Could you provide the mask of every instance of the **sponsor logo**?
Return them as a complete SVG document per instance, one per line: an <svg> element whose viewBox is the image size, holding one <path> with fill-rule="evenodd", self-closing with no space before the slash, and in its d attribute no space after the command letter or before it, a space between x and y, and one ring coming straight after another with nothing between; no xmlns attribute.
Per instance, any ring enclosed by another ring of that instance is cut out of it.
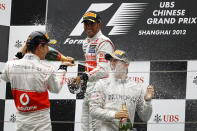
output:
<svg viewBox="0 0 197 131"><path fill-rule="evenodd" d="M96 61L96 55L92 53L87 53L89 54L85 54L86 61Z"/></svg>
<svg viewBox="0 0 197 131"><path fill-rule="evenodd" d="M36 110L37 109L37 106L27 106L29 104L30 99L29 96L26 93L21 94L21 96L20 96L20 102L23 106L18 106L17 108L18 108L18 110L20 110L20 111L30 111L30 110ZM25 107L22 107L25 106Z"/></svg>
<svg viewBox="0 0 197 131"><path fill-rule="evenodd" d="M179 120L179 116L177 115L164 115L163 118L164 121L167 122L178 122Z"/></svg>
<svg viewBox="0 0 197 131"><path fill-rule="evenodd" d="M110 7L111 7L113 3L92 3L89 7L86 12L90 11L91 10L98 12L100 12L104 11ZM78 23L70 34L69 36L81 36L84 30L83 29L83 24L81 23L83 19L83 18L82 16ZM84 13L85 15L85 12Z"/></svg>
<svg viewBox="0 0 197 131"><path fill-rule="evenodd" d="M101 57L105 58L104 57L104 55L101 51L100 56Z"/></svg>
<svg viewBox="0 0 197 131"><path fill-rule="evenodd" d="M108 34L109 35L120 35L127 34L131 29L134 24L139 18L141 14L144 10L148 4L149 3L121 3L121 4L116 11L109 21L106 25L107 26L111 26L113 27L111 30ZM114 4L112 3L92 3L89 7L86 12L87 12L91 10L98 12L102 12L106 10L112 6ZM71 32L69 36L71 37L74 36L81 36L84 31L82 22L83 18L83 15L75 27ZM78 39L66 38L64 44L82 44L83 39ZM90 13L89 15L91 15Z"/></svg>
<svg viewBox="0 0 197 131"><path fill-rule="evenodd" d="M132 76L134 77L129 77L129 79L135 81L137 83L144 83L145 79L144 81L144 77L140 77Z"/></svg>
<svg viewBox="0 0 197 131"><path fill-rule="evenodd" d="M75 39L67 38L64 42L64 44L80 44L78 45L83 44L84 40L85 39Z"/></svg>
<svg viewBox="0 0 197 131"><path fill-rule="evenodd" d="M135 21L139 19L140 15L141 12L144 11L145 7L146 7L147 3L122 3L120 6L109 21L107 25L105 26L113 26L112 30L110 31L108 35L117 35L126 34L130 29L134 23ZM90 11L88 10L93 10L99 12L104 11L109 8L114 4L112 3L92 3L86 12ZM76 26L70 34L70 36L81 36L81 35L83 32L83 24L81 24L82 19L82 17Z"/></svg>
<svg viewBox="0 0 197 131"><path fill-rule="evenodd" d="M0 3L0 10L5 10L6 9L6 5L4 3Z"/></svg>
<svg viewBox="0 0 197 131"><path fill-rule="evenodd" d="M14 114L13 113L10 117L9 121L14 122L12 123L16 122L16 115Z"/></svg>
<svg viewBox="0 0 197 131"><path fill-rule="evenodd" d="M89 17L93 17L96 18L96 14L94 13L90 13L90 12L86 14L85 13L84 18L91 16Z"/></svg>
<svg viewBox="0 0 197 131"><path fill-rule="evenodd" d="M116 49L115 54L116 54L120 55L121 57L123 53L125 53L119 50L117 50Z"/></svg>
<svg viewBox="0 0 197 131"><path fill-rule="evenodd" d="M133 96L132 97L128 95L115 94L111 94L109 95L108 96L108 100L111 101L131 101L135 102L139 99Z"/></svg>
<svg viewBox="0 0 197 131"><path fill-rule="evenodd" d="M23 106L19 107L21 106L16 107L19 109L17 110L24 111L36 110L37 108L37 106L22 107Z"/></svg>
<svg viewBox="0 0 197 131"><path fill-rule="evenodd" d="M180 118L179 119L179 115L171 115L173 114L165 115L167 114L163 115L156 114L154 118L154 121L157 123L161 122L168 123L174 123L179 122Z"/></svg>
<svg viewBox="0 0 197 131"><path fill-rule="evenodd" d="M108 63L108 61L104 58L99 58L99 62L103 62Z"/></svg>
<svg viewBox="0 0 197 131"><path fill-rule="evenodd" d="M197 85L197 76L195 76L193 82L193 83Z"/></svg>
<svg viewBox="0 0 197 131"><path fill-rule="evenodd" d="M90 45L89 52L90 53L95 53L95 51L96 45Z"/></svg>
<svg viewBox="0 0 197 131"><path fill-rule="evenodd" d="M30 100L29 101L29 96L25 93L23 93L20 97L20 103L24 106L28 105L28 104Z"/></svg>
<svg viewBox="0 0 197 131"><path fill-rule="evenodd" d="M25 69L29 70L27 69L34 69L38 71L42 71L42 69L38 67L31 66L25 65L21 65L13 64L13 68ZM32 59L32 56L29 56L28 59Z"/></svg>
<svg viewBox="0 0 197 131"><path fill-rule="evenodd" d="M13 45L17 48L18 48L22 47L22 43L21 45L22 41L17 40L15 45Z"/></svg>
<svg viewBox="0 0 197 131"><path fill-rule="evenodd" d="M108 35L120 35L127 34L131 29L135 22L139 19L140 15L144 10L147 4L148 3L122 3L118 9L112 17L106 26L113 26L112 30L110 31Z"/></svg>
<svg viewBox="0 0 197 131"><path fill-rule="evenodd" d="M162 115L156 114L154 118L154 120L157 124L158 123L162 121L161 116Z"/></svg>

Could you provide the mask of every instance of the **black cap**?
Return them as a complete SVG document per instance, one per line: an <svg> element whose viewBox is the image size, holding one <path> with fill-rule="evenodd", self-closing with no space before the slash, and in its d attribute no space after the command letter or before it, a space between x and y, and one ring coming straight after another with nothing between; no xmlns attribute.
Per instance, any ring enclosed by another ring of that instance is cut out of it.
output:
<svg viewBox="0 0 197 131"><path fill-rule="evenodd" d="M28 37L27 41L27 45L30 44L28 45L36 44L34 45L41 44L48 44L46 43L52 44L56 44L57 42L57 41L53 39L54 40L50 40L48 34L45 32L39 31L35 31L31 33Z"/></svg>
<svg viewBox="0 0 197 131"><path fill-rule="evenodd" d="M112 58L123 61L127 63L129 63L128 57L125 51L121 50L114 50L116 51L110 54L106 54L105 57L106 60L111 60Z"/></svg>
<svg viewBox="0 0 197 131"><path fill-rule="evenodd" d="M98 13L98 12L93 11L89 11L87 12L83 15L83 19L82 23L85 21L100 22L101 22L101 18L99 14Z"/></svg>

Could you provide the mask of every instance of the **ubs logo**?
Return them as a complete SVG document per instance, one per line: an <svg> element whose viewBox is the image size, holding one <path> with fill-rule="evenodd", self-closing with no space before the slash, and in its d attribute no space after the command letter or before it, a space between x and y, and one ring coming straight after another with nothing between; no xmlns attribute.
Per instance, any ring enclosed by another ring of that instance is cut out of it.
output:
<svg viewBox="0 0 197 131"><path fill-rule="evenodd" d="M144 81L144 77L132 76L133 77L129 77L129 79L135 81L137 83L144 83L145 79Z"/></svg>
<svg viewBox="0 0 197 131"><path fill-rule="evenodd" d="M193 82L193 83L197 85L197 76L195 76Z"/></svg>
<svg viewBox="0 0 197 131"><path fill-rule="evenodd" d="M22 41L17 40L15 45L13 45L17 48L23 47L22 46Z"/></svg>
<svg viewBox="0 0 197 131"><path fill-rule="evenodd" d="M161 115L157 114L156 114L154 118L154 120L157 124L158 123L162 121Z"/></svg>
<svg viewBox="0 0 197 131"><path fill-rule="evenodd" d="M10 118L10 121L14 123L15 121L16 123L16 115L14 114L12 114Z"/></svg>
<svg viewBox="0 0 197 131"><path fill-rule="evenodd" d="M175 122L173 123L179 122L180 118L179 115L175 115L169 114L162 115L156 114L154 117L154 121L157 123L163 122L168 123L172 123Z"/></svg>
<svg viewBox="0 0 197 131"><path fill-rule="evenodd" d="M30 101L29 96L25 93L23 93L20 97L20 103L24 106L28 105L29 101Z"/></svg>

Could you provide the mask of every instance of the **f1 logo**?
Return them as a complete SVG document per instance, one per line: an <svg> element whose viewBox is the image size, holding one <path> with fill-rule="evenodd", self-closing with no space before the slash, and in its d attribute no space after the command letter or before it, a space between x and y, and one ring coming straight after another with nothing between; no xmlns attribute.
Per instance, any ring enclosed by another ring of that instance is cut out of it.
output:
<svg viewBox="0 0 197 131"><path fill-rule="evenodd" d="M130 29L135 22L140 16L141 13L145 8L147 4L148 3L122 3L115 13L114 14L106 26L113 26L112 30L110 31L108 35L119 35L128 33ZM90 11L91 10L98 12L104 11L105 10L109 8L114 4L112 3L92 3L89 8L88 8L86 12ZM84 17L82 17L76 26L70 34L69 36L81 36L84 30L83 29L83 25L81 22L83 18Z"/></svg>
<svg viewBox="0 0 197 131"><path fill-rule="evenodd" d="M99 12L103 11L109 8L113 3L92 3L89 8L88 8L86 12L90 11L91 10L95 10L93 11ZM81 35L83 32L83 24L81 24L81 22L83 18L84 17L82 17L76 26L71 33L70 36L81 36Z"/></svg>

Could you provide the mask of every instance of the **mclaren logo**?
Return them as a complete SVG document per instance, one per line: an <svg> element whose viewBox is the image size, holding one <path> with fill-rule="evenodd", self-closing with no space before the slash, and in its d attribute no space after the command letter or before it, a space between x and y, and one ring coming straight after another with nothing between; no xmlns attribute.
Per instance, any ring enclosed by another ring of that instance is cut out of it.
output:
<svg viewBox="0 0 197 131"><path fill-rule="evenodd" d="M140 15L144 10L147 5L147 3L122 3L118 9L111 18L106 26L113 26L112 30L110 31L108 35L119 35L128 33L131 28L138 19L139 19ZM99 12L103 11L109 8L114 4L112 3L92 3L86 12L93 10ZM82 17L76 26L70 34L70 36L80 36L83 32L83 24L81 23L82 19Z"/></svg>

